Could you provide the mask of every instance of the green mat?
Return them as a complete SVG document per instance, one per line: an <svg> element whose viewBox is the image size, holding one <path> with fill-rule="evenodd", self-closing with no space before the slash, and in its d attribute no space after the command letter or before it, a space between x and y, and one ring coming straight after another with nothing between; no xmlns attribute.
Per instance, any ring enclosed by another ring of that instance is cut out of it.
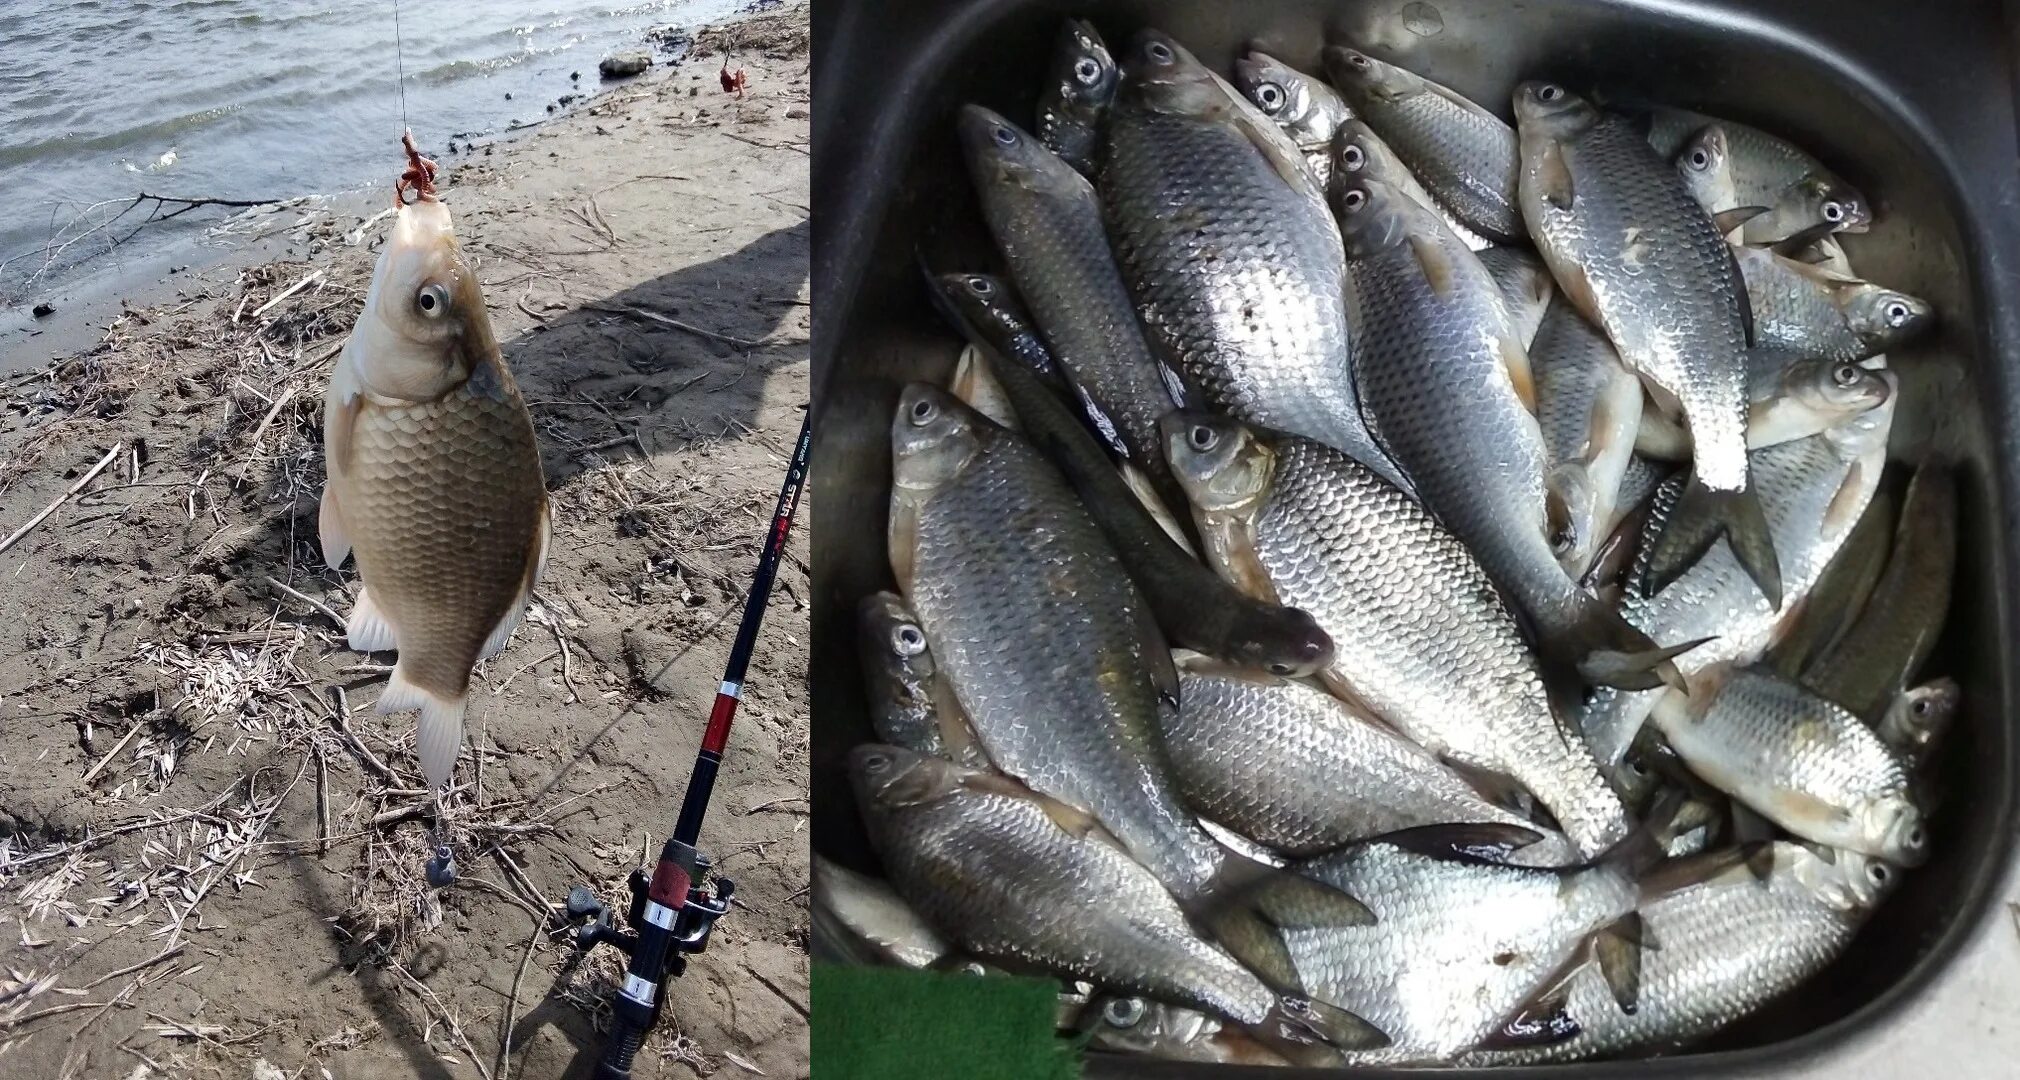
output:
<svg viewBox="0 0 2020 1080"><path fill-rule="evenodd" d="M1072 1043L1055 1035L1058 985L1057 981L817 964L811 974L811 1069L816 1080L949 1080L1076 1080L1080 1070Z"/></svg>

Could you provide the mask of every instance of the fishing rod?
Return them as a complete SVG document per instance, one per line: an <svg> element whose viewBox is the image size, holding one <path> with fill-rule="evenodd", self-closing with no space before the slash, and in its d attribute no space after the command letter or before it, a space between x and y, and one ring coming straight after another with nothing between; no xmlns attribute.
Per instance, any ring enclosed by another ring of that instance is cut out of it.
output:
<svg viewBox="0 0 2020 1080"><path fill-rule="evenodd" d="M663 1007L667 980L685 973L686 954L703 952L715 921L728 912L735 886L732 880L717 875L711 886L705 882L712 862L696 846L747 670L804 483L810 447L810 408L784 481L722 681L712 707L673 834L666 842L651 876L635 868L630 877L629 932L615 930L607 907L583 884L571 888L566 905L571 920L584 923L577 932L577 946L586 951L601 943L616 947L631 957L620 991L613 1003L613 1020L595 1076L599 1080L630 1080L632 1062Z"/></svg>

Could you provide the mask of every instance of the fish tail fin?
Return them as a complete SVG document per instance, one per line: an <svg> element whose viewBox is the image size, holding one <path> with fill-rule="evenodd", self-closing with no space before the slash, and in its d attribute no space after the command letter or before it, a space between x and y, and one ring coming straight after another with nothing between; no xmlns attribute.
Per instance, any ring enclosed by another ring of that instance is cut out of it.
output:
<svg viewBox="0 0 2020 1080"><path fill-rule="evenodd" d="M463 738L463 721L467 703L467 694L448 697L422 687L408 679L405 672L406 663L404 657L395 667L385 690L377 702L376 711L382 715L409 709L418 709L420 713L417 738L417 752L431 789L439 790L449 785Z"/></svg>
<svg viewBox="0 0 2020 1080"><path fill-rule="evenodd" d="M1661 591L1694 565L1720 536L1725 536L1735 557L1776 611L1782 604L1782 579L1772 536L1756 490L1718 491L1706 488L1693 476L1683 491L1674 512L1651 553L1644 592L1647 596Z"/></svg>
<svg viewBox="0 0 2020 1080"><path fill-rule="evenodd" d="M1228 851L1219 872L1205 889L1182 903L1186 910L1214 939L1274 990L1293 995L1305 995L1305 988L1281 932L1286 929L1372 925L1376 917L1363 903L1331 886L1288 870L1270 866Z"/></svg>
<svg viewBox="0 0 2020 1080"><path fill-rule="evenodd" d="M1580 603L1564 640L1558 643L1587 682L1630 690L1648 690L1663 686L1685 691L1685 682L1672 659L1712 639L1702 638L1668 646L1660 646L1611 607L1590 594L1579 591Z"/></svg>
<svg viewBox="0 0 2020 1080"><path fill-rule="evenodd" d="M1279 999L1262 1021L1246 1028L1251 1037L1295 1065L1318 1068L1341 1066L1344 1062L1339 1050L1365 1051L1380 1049L1391 1044L1390 1037L1366 1020L1352 1013L1317 1000L1288 995Z"/></svg>

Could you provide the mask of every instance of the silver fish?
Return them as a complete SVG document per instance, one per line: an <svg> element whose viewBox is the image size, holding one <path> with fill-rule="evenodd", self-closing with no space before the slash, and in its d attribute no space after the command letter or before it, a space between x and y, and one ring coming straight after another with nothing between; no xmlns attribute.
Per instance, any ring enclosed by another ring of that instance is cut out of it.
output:
<svg viewBox="0 0 2020 1080"><path fill-rule="evenodd" d="M1622 484L1633 462L1636 436L1643 413L1643 393L1639 379L1621 363L1610 342L1561 296L1552 300L1529 352L1537 386L1538 416L1549 461L1544 481L1563 518L1552 522L1552 545L1566 572L1583 576L1617 521L1616 508L1638 502L1622 498Z"/></svg>
<svg viewBox="0 0 2020 1080"><path fill-rule="evenodd" d="M896 576L933 647L935 659L993 763L1031 788L1093 815L1180 897L1200 896L1223 867L1223 851L1184 811L1166 780L1156 734L1160 692L1175 694L1175 673L1141 598L1105 538L1064 480L1036 450L935 388L915 383L903 391L892 428L894 476L890 550Z"/></svg>
<svg viewBox="0 0 2020 1080"><path fill-rule="evenodd" d="M816 907L845 932L855 937L880 961L906 967L925 968L944 958L952 949L942 935L916 913L886 882L857 872L815 853L813 857L813 897Z"/></svg>
<svg viewBox="0 0 2020 1080"><path fill-rule="evenodd" d="M1555 84L1531 82L1519 86L1514 97L1522 150L1521 205L1533 236L1565 295L1612 340L1624 362L1658 393L1666 412L1681 412L1693 437L1693 469L1682 507L1656 536L1647 587L1656 591L1676 579L1723 534L1773 607L1782 604L1782 575L1758 495L1749 485L1746 449L1746 337L1732 252L1668 163L1653 152L1627 119L1607 115Z"/></svg>
<svg viewBox="0 0 2020 1080"><path fill-rule="evenodd" d="M1813 435L1842 423L1848 418L1878 406L1888 395L1887 383L1877 373L1854 362L1757 349L1749 357L1748 449L1756 450ZM1694 445L1687 430L1656 409L1644 406L1633 449L1640 455L1657 460L1688 461Z"/></svg>
<svg viewBox="0 0 2020 1080"><path fill-rule="evenodd" d="M1787 563L1787 606L1769 606L1729 551L1714 548L1671 586L1651 596L1631 587L1622 613L1645 632L1663 641L1713 637L1710 642L1677 658L1677 666L1687 680L1718 665L1752 664L1790 627L1802 601L1863 514L1881 475L1896 399L1893 373L1882 371L1890 390L1888 402L1820 435L1757 451L1751 456L1777 547L1783 550ZM1617 764L1659 696L1658 692L1620 692L1601 687L1580 714L1579 726L1601 765ZM1651 528L1676 507L1679 483L1673 478L1657 493ZM1645 552L1634 573L1645 573Z"/></svg>
<svg viewBox="0 0 2020 1080"><path fill-rule="evenodd" d="M1927 858L1923 813L1908 793L1908 772L1890 749L1859 718L1795 683L1753 666L1706 674L1695 680L1691 698L1667 693L1650 715L1670 744L1696 775L1799 837L1831 847L1853 850L1903 866L1920 865Z"/></svg>
<svg viewBox="0 0 2020 1080"><path fill-rule="evenodd" d="M1477 1067L1673 1052L1721 1028L1804 983L1841 954L1860 925L1901 876L1882 862L1844 851L1827 859L1798 844L1776 841L1762 857L1773 865L1764 886L1741 873L1687 886L1641 908L1646 936L1658 946L1642 953L1639 1007L1631 1014L1620 1011L1598 971L1588 966L1572 976L1563 1009L1580 1030L1568 1039L1548 1046L1469 1053L1459 1063Z"/></svg>
<svg viewBox="0 0 2020 1080"><path fill-rule="evenodd" d="M1887 565L1866 606L1839 641L1803 673L1801 681L1870 722L1877 720L1892 698L1909 685L1927 660L1946 621L1956 564L1958 496L1955 472L1939 463L1919 466L1908 486Z"/></svg>
<svg viewBox="0 0 2020 1080"><path fill-rule="evenodd" d="M1928 760L1935 746L1949 730L1961 708L1961 689L1952 679L1940 678L1923 685L1910 688L1898 694L1874 729L1880 738L1901 757L1911 773L1918 771Z"/></svg>
<svg viewBox="0 0 2020 1080"><path fill-rule="evenodd" d="M1331 188L1334 138L1342 122L1353 118L1352 110L1324 80L1297 70L1259 51L1251 51L1247 56L1235 59L1233 83L1262 113L1278 124L1301 152L1322 190Z"/></svg>
<svg viewBox="0 0 2020 1080"><path fill-rule="evenodd" d="M1120 71L1097 31L1085 20L1069 19L1063 26L1054 51L1052 66L1039 101L1037 134L1044 145L1082 175L1093 181L1099 170L1103 125L1119 84Z"/></svg>
<svg viewBox="0 0 2020 1080"><path fill-rule="evenodd" d="M1295 856L1311 855L1412 826L1460 822L1527 823L1492 803L1420 747L1325 692L1297 682L1238 670L1193 655L1179 659L1181 708L1164 713L1163 741L1180 794L1198 814L1271 848ZM1577 858L1560 835L1535 845L1561 864Z"/></svg>
<svg viewBox="0 0 2020 1080"><path fill-rule="evenodd" d="M1563 869L1516 867L1481 857L1438 851L1439 843L1462 849L1476 841L1446 839L1515 830L1477 826L1434 826L1376 839L1300 864L1301 872L1336 888L1351 889L1377 914L1373 925L1348 928L1303 926L1293 904L1279 911L1279 932L1310 994L1367 1019L1391 1037L1381 1061L1444 1061L1480 1043L1596 934L1619 925L1622 938L1639 941L1632 928L1639 891L1627 868L1608 860L1592 866ZM1608 950L1618 964L1612 971L1627 1003L1632 1004L1633 947Z"/></svg>
<svg viewBox="0 0 2020 1080"><path fill-rule="evenodd" d="M1515 132L1499 117L1452 90L1406 70L1345 46L1329 46L1323 53L1328 76L1352 105L1398 153L1424 186L1469 227L1497 243L1524 243L1527 238L1517 197L1519 157Z"/></svg>
<svg viewBox="0 0 2020 1080"><path fill-rule="evenodd" d="M1934 322L1932 306L1917 297L1861 280L1844 278L1823 268L1783 257L1765 249L1734 248L1745 283L1752 313L1756 347L1839 361L1858 361L1885 352L1926 332Z"/></svg>
<svg viewBox="0 0 2020 1080"><path fill-rule="evenodd" d="M1883 487L1877 490L1868 507L1838 552L1822 572L1794 623L1766 654L1767 663L1782 674L1796 679L1839 640L1864 608L1888 560L1896 519L1893 494Z"/></svg>
<svg viewBox="0 0 2020 1080"><path fill-rule="evenodd" d="M1152 338L1204 394L1207 404L1248 420L1330 444L1407 488L1407 480L1383 455L1365 429L1349 364L1349 331L1341 292L1344 267L1339 232L1319 186L1288 136L1176 43L1154 32L1139 37L1126 66L1123 86L1111 124L1102 191L1116 255L1128 276Z"/></svg>
<svg viewBox="0 0 2020 1080"><path fill-rule="evenodd" d="M1499 246L1511 251L1516 249L1497 244L1471 230L1421 185L1417 178L1389 146L1361 119L1352 119L1341 124L1335 140L1333 174L1336 179L1355 177L1380 181L1398 189L1422 206L1438 214L1448 227L1470 250L1482 251Z"/></svg>
<svg viewBox="0 0 2020 1080"><path fill-rule="evenodd" d="M1525 349L1530 348L1555 294L1555 283L1548 269L1533 252L1521 248L1499 245L1474 251L1499 290L1517 337ZM1473 247L1460 235L1461 242Z"/></svg>
<svg viewBox="0 0 2020 1080"><path fill-rule="evenodd" d="M1267 595L1313 614L1338 646L1335 663L1320 676L1335 692L1360 703L1435 755L1513 780L1542 800L1583 854L1595 854L1626 834L1625 812L1582 745L1558 725L1532 654L1492 582L1460 541L1415 502L1342 454L1300 437L1265 435L1223 418L1187 411L1166 420L1167 449L1189 495L1216 568L1255 595Z"/></svg>
<svg viewBox="0 0 2020 1080"><path fill-rule="evenodd" d="M867 595L859 606L859 646L870 705L872 725L881 740L924 753L942 756L978 767L986 767L986 761L949 688L939 676L928 640L913 613L900 597L887 591Z"/></svg>
<svg viewBox="0 0 2020 1080"><path fill-rule="evenodd" d="M1057 362L1071 381L1115 424L1119 438L1135 461L1174 505L1179 499L1162 459L1142 456L1156 451L1155 422L1174 401L1165 368L1152 356L1105 235L1099 199L1088 182L1031 137L995 113L974 105L962 109L959 125L971 175L987 221L1022 296Z"/></svg>
<svg viewBox="0 0 2020 1080"><path fill-rule="evenodd" d="M1724 127L1710 123L1689 137L1673 156L1673 161L1692 196L1705 211L1714 218L1740 207L1732 166L1730 142ZM1737 242L1739 229L1726 232L1729 240Z"/></svg>
<svg viewBox="0 0 2020 1080"><path fill-rule="evenodd" d="M1553 551L1553 523L1566 519L1566 509L1547 505L1544 440L1535 414L1536 396L1529 362L1495 283L1478 260L1430 212L1378 180L1348 182L1341 195L1341 221L1347 247L1349 316L1359 335L1354 361L1365 414L1384 449L1411 475L1430 508L1536 625L1542 649L1594 681L1644 689L1676 676L1662 651L1564 573Z"/></svg>
<svg viewBox="0 0 2020 1080"><path fill-rule="evenodd" d="M1288 1065L1292 1062L1210 1014L1141 997L1108 997L1093 1004L1082 1019L1090 1050L1136 1054L1161 1059L1237 1065Z"/></svg>
<svg viewBox="0 0 2020 1080"><path fill-rule="evenodd" d="M1075 827L1068 812L1000 777L900 748L871 744L850 752L850 773L870 836L901 895L926 919L963 947L989 958L1036 965L1056 973L1184 1004L1249 1024L1261 1023L1275 1009L1276 995L1230 956L1194 935L1179 907L1151 874L1102 834Z"/></svg>
<svg viewBox="0 0 2020 1080"><path fill-rule="evenodd" d="M1689 139L1711 123L1723 128L1729 151L1736 206L1766 208L1768 212L1748 222L1743 237L1748 244L1771 244L1810 231L1864 232L1872 220L1872 203L1810 155L1789 142L1752 127L1677 108L1657 106L1651 112L1648 141L1664 159L1673 158Z"/></svg>

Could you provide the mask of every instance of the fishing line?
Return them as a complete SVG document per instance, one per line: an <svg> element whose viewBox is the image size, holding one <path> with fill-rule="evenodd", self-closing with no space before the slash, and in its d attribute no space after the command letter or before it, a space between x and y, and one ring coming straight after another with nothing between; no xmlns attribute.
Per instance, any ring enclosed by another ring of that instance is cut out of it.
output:
<svg viewBox="0 0 2020 1080"><path fill-rule="evenodd" d="M403 131L409 129L404 93L404 76L403 43L401 37L398 0L393 0L393 10L396 35L396 68L398 75L398 83L397 88Z"/></svg>

